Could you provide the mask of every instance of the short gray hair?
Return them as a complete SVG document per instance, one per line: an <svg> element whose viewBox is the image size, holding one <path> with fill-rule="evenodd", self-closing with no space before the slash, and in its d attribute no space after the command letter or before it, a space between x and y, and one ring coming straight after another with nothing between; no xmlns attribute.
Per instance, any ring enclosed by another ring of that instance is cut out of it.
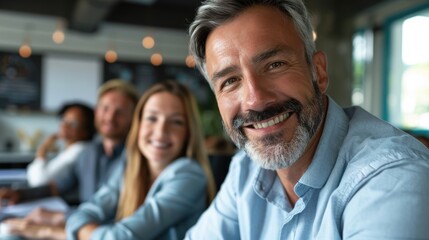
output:
<svg viewBox="0 0 429 240"><path fill-rule="evenodd" d="M307 10L302 0L205 0L199 8L196 16L189 28L190 41L189 48L190 54L194 57L197 67L207 80L209 80L206 68L205 59L206 41L208 36L215 28L232 19L248 8L255 5L271 6L281 11L291 19L302 41L303 41L306 53L306 59L309 65L312 65L312 57L316 49L313 39L313 30Z"/></svg>

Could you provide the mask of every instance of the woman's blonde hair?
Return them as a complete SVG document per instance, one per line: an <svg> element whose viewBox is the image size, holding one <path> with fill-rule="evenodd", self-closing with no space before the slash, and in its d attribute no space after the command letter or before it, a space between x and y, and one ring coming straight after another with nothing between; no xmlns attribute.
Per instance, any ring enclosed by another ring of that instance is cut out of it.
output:
<svg viewBox="0 0 429 240"><path fill-rule="evenodd" d="M199 118L198 108L195 99L188 89L177 81L164 81L154 85L144 93L137 104L133 117L131 128L126 141L127 159L127 165L125 170L123 187L118 206L116 218L119 220L133 214L144 201L149 190L150 186L150 180L148 164L146 159L141 153L138 147L138 138L143 109L146 103L151 96L157 93L164 92L170 93L178 97L182 102L184 106L187 122L187 141L184 146L183 156L198 161L206 175L208 184L207 189L209 203L214 198L216 189L213 176L204 144L203 136Z"/></svg>

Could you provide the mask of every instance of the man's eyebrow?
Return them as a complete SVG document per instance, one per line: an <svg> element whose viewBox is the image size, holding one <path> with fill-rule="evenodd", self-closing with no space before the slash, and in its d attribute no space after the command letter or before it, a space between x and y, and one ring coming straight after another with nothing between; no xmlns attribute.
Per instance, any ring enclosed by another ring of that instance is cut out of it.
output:
<svg viewBox="0 0 429 240"><path fill-rule="evenodd" d="M289 52L285 50L280 48L281 47L276 47L272 49L270 49L268 50L259 54L252 58L253 65L259 63L263 61L279 54L280 53L282 53Z"/></svg>
<svg viewBox="0 0 429 240"><path fill-rule="evenodd" d="M214 83L219 79L231 73L232 72L236 71L239 68L236 66L230 66L214 73L211 79L212 82Z"/></svg>

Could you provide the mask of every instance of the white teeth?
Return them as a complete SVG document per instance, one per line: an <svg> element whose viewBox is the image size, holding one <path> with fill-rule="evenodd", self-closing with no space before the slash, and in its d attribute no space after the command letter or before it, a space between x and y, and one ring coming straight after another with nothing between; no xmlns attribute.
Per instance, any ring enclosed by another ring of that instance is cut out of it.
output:
<svg viewBox="0 0 429 240"><path fill-rule="evenodd" d="M253 126L255 129L259 129L269 127L284 121L286 119L292 114L290 113L284 113L280 115L275 117L275 118L270 120L266 122L257 123L253 124Z"/></svg>
<svg viewBox="0 0 429 240"><path fill-rule="evenodd" d="M168 146L168 144L163 142L156 141L152 141L152 145L155 145L153 146L163 148Z"/></svg>

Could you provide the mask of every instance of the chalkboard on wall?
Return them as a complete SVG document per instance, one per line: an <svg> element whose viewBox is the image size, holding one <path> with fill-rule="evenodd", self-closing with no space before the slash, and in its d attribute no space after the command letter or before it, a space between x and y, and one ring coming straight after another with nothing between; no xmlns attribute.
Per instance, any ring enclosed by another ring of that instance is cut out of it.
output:
<svg viewBox="0 0 429 240"><path fill-rule="evenodd" d="M41 96L41 55L33 55L28 58L23 58L16 53L12 53L0 52L0 108L3 109L36 110L40 110Z"/></svg>

